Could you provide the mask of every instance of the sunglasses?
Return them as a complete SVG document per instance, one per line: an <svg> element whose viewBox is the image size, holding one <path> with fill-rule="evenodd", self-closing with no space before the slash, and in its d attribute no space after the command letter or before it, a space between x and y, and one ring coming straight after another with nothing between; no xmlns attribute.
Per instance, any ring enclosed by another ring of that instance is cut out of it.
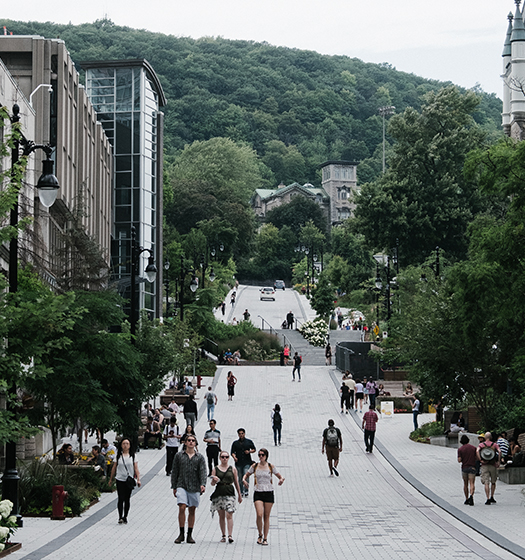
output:
<svg viewBox="0 0 525 560"><path fill-rule="evenodd" d="M220 458L223 459L228 459L229 457L229 455L221 455Z"/></svg>
<svg viewBox="0 0 525 560"><path fill-rule="evenodd" d="M263 457L267 455L264 453L258 453L258 456L261 456L259 457L263 456Z"/></svg>
<svg viewBox="0 0 525 560"><path fill-rule="evenodd" d="M196 440L192 438L190 439L186 439L186 442L189 443L191 442L196 443Z"/></svg>

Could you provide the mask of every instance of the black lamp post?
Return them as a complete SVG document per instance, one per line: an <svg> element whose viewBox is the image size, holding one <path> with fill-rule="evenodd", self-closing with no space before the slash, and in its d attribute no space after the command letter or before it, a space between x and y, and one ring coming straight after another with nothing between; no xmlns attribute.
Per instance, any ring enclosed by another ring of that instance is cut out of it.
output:
<svg viewBox="0 0 525 560"><path fill-rule="evenodd" d="M132 339L133 343L135 343L135 339L137 320L137 277L139 273L139 258L142 253L147 252L149 253L148 264L145 269L146 277L148 282L153 283L155 282L157 274L157 268L154 262L153 250L149 249L146 249L140 246L136 239L136 230L134 226L131 226L131 315L130 319Z"/></svg>
<svg viewBox="0 0 525 560"><path fill-rule="evenodd" d="M167 275L170 266L170 262L166 260L164 264L164 268L166 272L165 275L165 279L166 301L166 317L170 316L169 315L169 283L170 285L168 274Z"/></svg>
<svg viewBox="0 0 525 560"><path fill-rule="evenodd" d="M19 162L21 145L23 156L28 156L39 148L46 153L46 159L43 163L43 172L38 181L37 186L40 201L44 207L51 207L56 200L59 183L53 172L54 163L51 159L52 149L50 145L38 145L28 140L20 133L19 138L15 138L11 153L11 171L14 182L16 164ZM17 518L18 525L22 527L22 519L19 513L19 478L16 466L16 442L12 441L5 444L5 468L2 479L2 498L10 500L13 504L12 512ZM18 288L18 240L15 235L10 241L9 256L9 289L10 293L16 293ZM10 214L10 226L16 228L18 224L18 195ZM10 122L14 125L20 121L19 106L15 104L13 108L13 115ZM16 383L11 386L11 393L16 396ZM8 403L7 407L11 410L12 404Z"/></svg>
<svg viewBox="0 0 525 560"><path fill-rule="evenodd" d="M181 323L184 319L184 280L186 273L190 271L184 268L184 257L185 256L181 255L180 281L179 303L180 307L180 317ZM192 277L189 288L194 294L198 288L198 279L196 275L194 270L192 270Z"/></svg>
<svg viewBox="0 0 525 560"><path fill-rule="evenodd" d="M437 279L439 279L440 275L440 249L438 245L436 248L436 255L435 262L428 265L433 271L436 278ZM427 281L426 274L422 272L421 277L421 281Z"/></svg>

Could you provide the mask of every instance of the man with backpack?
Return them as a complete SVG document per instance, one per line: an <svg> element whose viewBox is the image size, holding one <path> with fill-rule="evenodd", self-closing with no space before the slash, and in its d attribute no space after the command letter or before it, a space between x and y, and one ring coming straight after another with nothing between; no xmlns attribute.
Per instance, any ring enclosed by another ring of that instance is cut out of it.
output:
<svg viewBox="0 0 525 560"><path fill-rule="evenodd" d="M326 454L330 471L330 477L334 475L339 476L337 468L339 461L339 455L342 450L342 438L341 431L337 428L335 426L334 420L330 419L328 422L328 427L323 431L322 452L324 454L326 448Z"/></svg>
<svg viewBox="0 0 525 560"><path fill-rule="evenodd" d="M298 352L295 352L293 359L293 369L292 374L293 378L292 381L295 381L295 373L297 370L298 378L299 383L301 380L301 376L300 372L302 360L302 357L298 355Z"/></svg>
<svg viewBox="0 0 525 560"><path fill-rule="evenodd" d="M214 412L217 401L218 400L216 395L212 390L212 386L208 386L208 391L205 395L205 397L207 405L207 413L208 421L212 420L214 417Z"/></svg>
<svg viewBox="0 0 525 560"><path fill-rule="evenodd" d="M492 442L492 437L490 432L486 432L484 435L485 441L480 444L477 449L477 457L481 464L481 481L484 485L487 499L484 505L490 505L496 503L494 496L496 485L498 467L501 460L501 452L499 446L495 443Z"/></svg>

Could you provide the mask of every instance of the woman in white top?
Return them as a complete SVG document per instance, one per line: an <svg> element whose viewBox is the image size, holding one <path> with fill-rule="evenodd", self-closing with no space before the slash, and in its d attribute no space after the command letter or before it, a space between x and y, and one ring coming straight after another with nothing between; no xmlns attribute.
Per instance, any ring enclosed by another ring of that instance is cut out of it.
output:
<svg viewBox="0 0 525 560"><path fill-rule="evenodd" d="M268 545L267 538L269 530L269 522L270 514L274 501L274 496L272 476L276 476L279 480L278 484L282 485L285 479L275 468L272 464L267 462L269 453L267 449L261 448L258 453L259 458L259 462L253 464L243 478L243 483L247 489L249 486L248 479L253 473L255 481L253 498L256 512L256 522L259 536L256 543L263 545Z"/></svg>
<svg viewBox="0 0 525 560"><path fill-rule="evenodd" d="M359 402L360 412L362 412L364 395L364 388L363 384L360 379L357 379L356 382L356 411L357 409L357 405Z"/></svg>
<svg viewBox="0 0 525 560"><path fill-rule="evenodd" d="M109 483L110 487L114 477L116 481L118 497L118 502L119 524L127 524L127 518L130 507L130 499L133 488L128 485L127 480L129 476L136 479L136 482L139 487L141 486L139 469L134 454L131 450L131 442L127 437L121 440L116 460L113 465Z"/></svg>

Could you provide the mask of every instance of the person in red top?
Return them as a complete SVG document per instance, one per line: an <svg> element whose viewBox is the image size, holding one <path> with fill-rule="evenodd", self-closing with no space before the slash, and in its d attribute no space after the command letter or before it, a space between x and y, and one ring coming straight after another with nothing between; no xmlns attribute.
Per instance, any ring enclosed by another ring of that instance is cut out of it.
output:
<svg viewBox="0 0 525 560"><path fill-rule="evenodd" d="M461 470L464 483L465 505L473 506L474 504L473 498L475 486L477 451L476 447L469 443L469 438L467 435L463 435L460 440L461 446L458 450L458 462L461 463ZM469 485L470 487L470 495L469 492Z"/></svg>
<svg viewBox="0 0 525 560"><path fill-rule="evenodd" d="M367 453L373 453L373 448L376 429L376 424L378 420L378 416L374 409L374 405L370 405L368 410L363 416L362 423L362 427L364 430L364 438L366 450Z"/></svg>

